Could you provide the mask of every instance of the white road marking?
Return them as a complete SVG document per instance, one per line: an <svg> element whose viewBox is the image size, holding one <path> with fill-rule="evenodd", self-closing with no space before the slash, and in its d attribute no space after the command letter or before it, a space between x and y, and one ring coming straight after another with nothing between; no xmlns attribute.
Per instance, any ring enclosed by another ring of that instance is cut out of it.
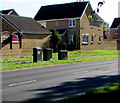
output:
<svg viewBox="0 0 120 103"><path fill-rule="evenodd" d="M76 75L74 74L79 74L81 72L76 72L72 74Z"/></svg>
<svg viewBox="0 0 120 103"><path fill-rule="evenodd" d="M73 73L74 75L77 74L82 74L82 72L77 72ZM82 71L86 73L89 71L85 70L86 71Z"/></svg>
<svg viewBox="0 0 120 103"><path fill-rule="evenodd" d="M10 84L9 87L20 85L25 84L36 82L38 80L30 80L32 81L27 81L18 83Z"/></svg>
<svg viewBox="0 0 120 103"><path fill-rule="evenodd" d="M83 72L87 72L89 71L85 71Z"/></svg>
<svg viewBox="0 0 120 103"><path fill-rule="evenodd" d="M78 74L82 74L82 72L77 72L73 73L74 75ZM87 71L82 71L85 72L89 72Z"/></svg>

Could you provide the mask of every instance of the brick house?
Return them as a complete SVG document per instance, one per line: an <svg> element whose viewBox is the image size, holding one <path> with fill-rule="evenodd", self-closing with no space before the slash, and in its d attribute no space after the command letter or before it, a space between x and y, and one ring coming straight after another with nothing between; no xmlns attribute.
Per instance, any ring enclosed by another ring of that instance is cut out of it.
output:
<svg viewBox="0 0 120 103"><path fill-rule="evenodd" d="M9 15L1 14L0 17L0 23L1 27L0 31L1 33L2 53L2 58L14 58L26 56L30 56L32 55L32 51L34 47L39 47L44 48L49 47L50 42L49 44L51 33L51 32L42 26L37 22L33 19L32 18L24 17L13 15Z"/></svg>
<svg viewBox="0 0 120 103"><path fill-rule="evenodd" d="M115 18L113 21L112 25L111 25L109 33L110 33L110 39L113 39L120 40L120 18Z"/></svg>
<svg viewBox="0 0 120 103"><path fill-rule="evenodd" d="M71 2L73 3L60 4L44 6L41 7L35 16L34 19L51 31L57 30L61 35L62 36L62 40L61 44L67 45L67 49L73 45L74 43L74 49L81 50L86 50L105 49L116 49L116 41L110 41L104 40L103 35L103 24L104 20L92 9L90 2ZM63 46L61 45L61 47L65 47Z"/></svg>

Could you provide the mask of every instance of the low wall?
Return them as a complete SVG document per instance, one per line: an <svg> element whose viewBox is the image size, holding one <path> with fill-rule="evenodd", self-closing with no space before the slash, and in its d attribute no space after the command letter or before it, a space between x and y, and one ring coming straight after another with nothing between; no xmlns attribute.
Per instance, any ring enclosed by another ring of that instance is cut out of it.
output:
<svg viewBox="0 0 120 103"><path fill-rule="evenodd" d="M117 44L119 43L115 40L103 40L102 39L101 44L95 43L97 44L95 44L81 45L80 49L81 48L80 50L116 50L120 49L120 45Z"/></svg>
<svg viewBox="0 0 120 103"><path fill-rule="evenodd" d="M17 58L21 57L21 53L22 55L21 50L20 48L19 50L19 44L14 44L12 45L12 49L10 49L10 44L8 44L2 48L2 53L1 51L2 59L7 58Z"/></svg>

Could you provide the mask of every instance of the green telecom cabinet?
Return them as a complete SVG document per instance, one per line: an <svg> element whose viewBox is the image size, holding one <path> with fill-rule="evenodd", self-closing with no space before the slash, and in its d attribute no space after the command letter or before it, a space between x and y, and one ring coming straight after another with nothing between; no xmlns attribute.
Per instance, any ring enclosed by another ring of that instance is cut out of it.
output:
<svg viewBox="0 0 120 103"><path fill-rule="evenodd" d="M68 58L68 51L66 50L60 50L58 53L58 60L67 60Z"/></svg>
<svg viewBox="0 0 120 103"><path fill-rule="evenodd" d="M52 59L52 49L50 48L46 48L44 49L43 50L43 61L47 61Z"/></svg>
<svg viewBox="0 0 120 103"><path fill-rule="evenodd" d="M42 60L42 48L36 47L37 48L33 48L33 62L41 62Z"/></svg>

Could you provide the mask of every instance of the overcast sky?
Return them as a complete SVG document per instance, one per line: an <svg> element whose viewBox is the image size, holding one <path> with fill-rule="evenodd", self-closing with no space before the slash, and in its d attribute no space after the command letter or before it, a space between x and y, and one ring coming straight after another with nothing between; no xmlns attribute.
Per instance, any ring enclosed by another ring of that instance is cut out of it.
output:
<svg viewBox="0 0 120 103"><path fill-rule="evenodd" d="M71 2L75 2L78 0L0 0L0 10L11 9L15 9L18 14L22 16L30 17L34 18L34 17L40 8L42 6L56 4L67 3ZM110 26L112 22L115 17L118 17L118 3L120 0L105 0L104 1L105 1L105 4L100 8L100 12L98 14L107 22L109 22ZM104 0L100 0L83 0L86 1L90 1L91 4L93 8L94 11L97 7L98 2L102 1Z"/></svg>

